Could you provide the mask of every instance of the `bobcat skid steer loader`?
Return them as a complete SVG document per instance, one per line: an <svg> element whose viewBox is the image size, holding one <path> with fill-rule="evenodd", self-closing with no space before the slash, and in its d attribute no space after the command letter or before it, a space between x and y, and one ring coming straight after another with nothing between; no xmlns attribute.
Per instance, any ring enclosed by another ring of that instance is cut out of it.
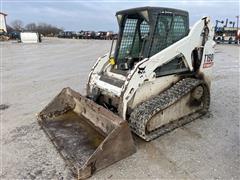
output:
<svg viewBox="0 0 240 180"><path fill-rule="evenodd" d="M187 12L175 9L155 7L142 7L117 12L116 16L119 24L119 33L115 48L111 47L110 53L99 58L91 70L87 86L87 95L83 96L69 88L64 88L38 115L38 121L64 159L76 176L80 179L89 177L96 171L101 169L134 153L136 149L132 138L131 131L146 141L150 141L159 136L191 121L206 113L209 107L210 100L211 68L213 64L214 48L215 44L213 40L214 30L210 22L209 17L205 17L200 20L189 30L189 17Z"/></svg>

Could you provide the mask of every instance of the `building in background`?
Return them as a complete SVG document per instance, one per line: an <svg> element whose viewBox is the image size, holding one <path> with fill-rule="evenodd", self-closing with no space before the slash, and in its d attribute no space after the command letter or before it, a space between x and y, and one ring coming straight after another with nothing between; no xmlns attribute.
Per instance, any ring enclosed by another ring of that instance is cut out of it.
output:
<svg viewBox="0 0 240 180"><path fill-rule="evenodd" d="M0 12L0 33L7 33L6 20L6 18L7 14Z"/></svg>
<svg viewBox="0 0 240 180"><path fill-rule="evenodd" d="M7 32L6 18L7 14L0 12L0 41L4 41L9 39Z"/></svg>

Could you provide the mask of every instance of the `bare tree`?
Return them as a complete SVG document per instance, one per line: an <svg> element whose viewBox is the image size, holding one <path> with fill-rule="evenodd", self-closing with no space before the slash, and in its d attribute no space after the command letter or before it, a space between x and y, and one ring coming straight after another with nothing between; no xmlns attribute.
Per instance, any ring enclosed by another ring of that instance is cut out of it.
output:
<svg viewBox="0 0 240 180"><path fill-rule="evenodd" d="M26 30L31 31L36 31L37 29L37 27L35 23L30 23L26 25L25 28Z"/></svg>
<svg viewBox="0 0 240 180"><path fill-rule="evenodd" d="M44 35L45 36L54 36L58 34L59 32L63 31L63 30L57 27L50 24L44 23L39 23L37 24L33 22L27 24L24 29L23 22L20 20L16 20L11 23L13 31L17 31L20 32L25 30L28 31L37 32Z"/></svg>
<svg viewBox="0 0 240 180"><path fill-rule="evenodd" d="M7 25L7 32L11 33L12 32L15 30L11 27L12 26Z"/></svg>
<svg viewBox="0 0 240 180"><path fill-rule="evenodd" d="M37 31L42 34L46 36L53 36L57 34L62 31L62 29L58 29L60 28L54 26L50 24L44 23L39 23L37 27Z"/></svg>
<svg viewBox="0 0 240 180"><path fill-rule="evenodd" d="M22 31L23 29L23 22L20 20L16 20L11 23L14 30L15 29L17 31Z"/></svg>

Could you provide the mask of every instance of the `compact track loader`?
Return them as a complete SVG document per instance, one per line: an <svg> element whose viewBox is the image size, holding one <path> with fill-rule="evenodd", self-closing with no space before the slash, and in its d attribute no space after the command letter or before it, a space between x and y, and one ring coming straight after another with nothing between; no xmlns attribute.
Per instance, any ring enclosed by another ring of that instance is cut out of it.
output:
<svg viewBox="0 0 240 180"><path fill-rule="evenodd" d="M210 100L211 71L213 63L214 51L214 43L213 39L214 31L209 17L205 17L197 22L189 30L189 14L185 11L167 8L147 7L118 11L116 15L119 25L119 32L118 39L114 48L112 42L111 52L99 58L91 70L87 84L87 94L83 96L69 88L63 89L38 115L38 121L66 162L78 178L86 178L92 175L95 171L103 168L134 153L136 150L132 136L131 131L146 141L150 141L165 133L194 120L208 111Z"/></svg>

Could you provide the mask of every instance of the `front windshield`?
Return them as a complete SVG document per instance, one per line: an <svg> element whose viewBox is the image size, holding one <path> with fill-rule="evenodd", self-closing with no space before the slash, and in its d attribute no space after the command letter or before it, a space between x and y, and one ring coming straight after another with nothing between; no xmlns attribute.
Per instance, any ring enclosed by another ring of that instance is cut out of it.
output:
<svg viewBox="0 0 240 180"><path fill-rule="evenodd" d="M145 37L148 36L149 32L149 26L147 22L141 18L127 18L125 22L125 25L123 30L122 37L119 50L117 59L121 61L125 59L127 57L135 58L139 58L140 54L142 50L143 42Z"/></svg>

